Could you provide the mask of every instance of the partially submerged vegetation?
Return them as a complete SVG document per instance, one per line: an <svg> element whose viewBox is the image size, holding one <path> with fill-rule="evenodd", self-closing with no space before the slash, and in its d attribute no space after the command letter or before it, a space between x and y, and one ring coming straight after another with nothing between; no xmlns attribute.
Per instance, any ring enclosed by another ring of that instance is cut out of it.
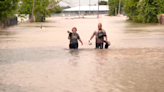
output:
<svg viewBox="0 0 164 92"><path fill-rule="evenodd" d="M4 25L7 26L9 22L9 18L14 17L12 16L16 16L14 15L16 14L20 15L18 16L22 18L25 16L22 15L29 15L29 21L32 17L33 2L34 0L1 0L0 3L0 25ZM61 1L59 0L35 0L34 14L34 18L35 20L33 21L37 22L41 22L45 21L46 16L47 17L51 17L49 16L53 13L61 13L61 7L57 4Z"/></svg>
<svg viewBox="0 0 164 92"><path fill-rule="evenodd" d="M158 22L158 18L157 15L164 13L164 0L120 0L122 1L121 4L121 12L125 11L124 12L128 15L126 16L130 18L129 19L135 22L144 23L156 23ZM116 13L118 12L119 0L108 0L110 12L109 11L109 15L115 15L115 11Z"/></svg>

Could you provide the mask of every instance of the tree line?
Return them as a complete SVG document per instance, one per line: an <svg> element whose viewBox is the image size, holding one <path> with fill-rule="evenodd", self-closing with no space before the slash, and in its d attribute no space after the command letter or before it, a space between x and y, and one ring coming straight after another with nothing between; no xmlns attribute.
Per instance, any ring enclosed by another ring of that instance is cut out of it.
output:
<svg viewBox="0 0 164 92"><path fill-rule="evenodd" d="M145 23L157 23L158 21L157 15L164 13L164 0L121 0L121 6L120 9L121 13L125 13L129 19L136 22ZM33 0L0 0L0 23L2 23L6 24L8 18L12 16L14 16L15 13L18 13L21 17L21 14L29 14L31 18L32 12ZM60 13L62 9L61 8L58 4L60 0L36 0L35 4L34 13L35 17L35 21L40 21L38 22L45 21L45 17L51 16L49 15L52 13ZM100 5L107 5L108 3L109 7L110 11L109 10L109 15L114 16L112 15L117 15L119 8L119 2L120 0L108 0L108 2L104 1L99 2Z"/></svg>
<svg viewBox="0 0 164 92"><path fill-rule="evenodd" d="M1 0L0 3L0 25L1 23L6 24L9 17L14 15L16 10L18 6L18 1L20 0Z"/></svg>
<svg viewBox="0 0 164 92"><path fill-rule="evenodd" d="M62 9L70 8L69 6L65 7L61 7L57 4L61 1L65 2L70 5L72 5L66 0L0 0L0 24L2 23L6 25L7 25L8 21L8 20L10 17L14 17L16 13L20 17L24 17L24 15L29 15L29 19L32 20L33 20L32 17L32 11L33 9L34 11L34 18L36 22L41 22L45 21L45 18L50 16L53 13L61 13ZM102 5L107 5L107 2L105 1L100 1L99 4ZM35 3L34 8L34 10L33 7L33 3Z"/></svg>
<svg viewBox="0 0 164 92"><path fill-rule="evenodd" d="M45 18L50 16L50 14L54 13L52 12L59 13L61 12L61 9L59 5L58 6L59 1L51 0L35 0L34 11L35 21L37 22L41 22L45 21ZM19 15L23 14L27 14L26 15L28 14L31 16L29 16L31 19L32 15L32 11L33 3L34 0L22 0L22 3L20 3L20 7L21 6L19 10L18 8Z"/></svg>
<svg viewBox="0 0 164 92"><path fill-rule="evenodd" d="M158 15L164 13L164 0L121 0L121 10L122 14L123 12L127 14L127 18L128 16L130 20L141 23L157 23L158 21L157 15L158 17ZM119 0L108 0L109 6L110 12L109 10L109 15L116 15L116 12L118 12Z"/></svg>
<svg viewBox="0 0 164 92"><path fill-rule="evenodd" d="M7 24L8 20L8 18L15 16L16 12L20 16L22 17L22 14L28 15L26 14L30 15L30 19L32 14L33 2L34 0L0 0L0 24ZM57 4L62 0L35 0L35 8L34 9L35 21L37 21L41 22L45 20L45 16L46 17L50 16L50 14L55 13L60 13L62 10L60 6Z"/></svg>

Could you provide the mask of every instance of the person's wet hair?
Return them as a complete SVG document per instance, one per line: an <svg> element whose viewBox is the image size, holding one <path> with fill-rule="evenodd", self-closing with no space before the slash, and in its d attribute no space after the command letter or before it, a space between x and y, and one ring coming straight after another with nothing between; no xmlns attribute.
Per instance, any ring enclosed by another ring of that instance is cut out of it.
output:
<svg viewBox="0 0 164 92"><path fill-rule="evenodd" d="M76 29L77 32L77 28L75 27L73 27L72 30L73 32L73 29Z"/></svg>

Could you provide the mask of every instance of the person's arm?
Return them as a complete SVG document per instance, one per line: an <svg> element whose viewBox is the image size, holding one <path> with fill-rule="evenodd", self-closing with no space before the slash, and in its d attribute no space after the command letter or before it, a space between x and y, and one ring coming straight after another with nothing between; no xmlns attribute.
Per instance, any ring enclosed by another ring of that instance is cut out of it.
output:
<svg viewBox="0 0 164 92"><path fill-rule="evenodd" d="M83 46L83 44L82 40L81 40L79 35L78 34L78 39L81 43Z"/></svg>
<svg viewBox="0 0 164 92"><path fill-rule="evenodd" d="M108 41L107 36L106 34L105 39L108 43Z"/></svg>
<svg viewBox="0 0 164 92"><path fill-rule="evenodd" d="M68 36L68 39L70 39L70 36Z"/></svg>
<svg viewBox="0 0 164 92"><path fill-rule="evenodd" d="M106 32L104 30L105 40L108 41Z"/></svg>
<svg viewBox="0 0 164 92"><path fill-rule="evenodd" d="M89 41L93 39L94 35L92 35Z"/></svg>
<svg viewBox="0 0 164 92"><path fill-rule="evenodd" d="M95 35L96 32L94 32L91 37L89 41L91 41Z"/></svg>
<svg viewBox="0 0 164 92"><path fill-rule="evenodd" d="M83 43L81 39L78 40L81 42L82 46L83 44Z"/></svg>

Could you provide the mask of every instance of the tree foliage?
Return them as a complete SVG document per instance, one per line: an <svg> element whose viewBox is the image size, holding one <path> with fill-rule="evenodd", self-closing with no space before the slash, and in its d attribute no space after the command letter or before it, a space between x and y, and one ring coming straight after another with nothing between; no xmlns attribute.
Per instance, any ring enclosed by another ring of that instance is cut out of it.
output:
<svg viewBox="0 0 164 92"><path fill-rule="evenodd" d="M62 11L62 9L59 5L54 8L50 10L52 13L61 13Z"/></svg>
<svg viewBox="0 0 164 92"><path fill-rule="evenodd" d="M5 24L7 22L7 18L8 18L14 15L15 10L17 9L18 3L19 0L0 0L0 21L1 21Z"/></svg>
<svg viewBox="0 0 164 92"><path fill-rule="evenodd" d="M139 0L123 0L124 4L124 12L128 14L127 15L131 21L133 19L133 15L137 15L138 13L137 9L137 5Z"/></svg>
<svg viewBox="0 0 164 92"><path fill-rule="evenodd" d="M123 7L123 11L126 13L130 20L132 20L138 22L145 23L149 23L153 22L154 23L158 22L158 20L157 15L160 14L164 13L164 0L120 0L122 1L121 10ZM117 8L117 12L118 12L119 0L108 0L110 12L109 11L109 15L115 15L115 8Z"/></svg>
<svg viewBox="0 0 164 92"><path fill-rule="evenodd" d="M19 13L20 14L32 14L32 5L33 7L32 3L33 5L33 0L22 0L22 3L19 5L21 6L19 10L18 9Z"/></svg>
<svg viewBox="0 0 164 92"><path fill-rule="evenodd" d="M108 0L109 8L109 14L110 16L117 15L119 7L119 0ZM123 1L121 4L121 11L120 9L121 13L123 9Z"/></svg>
<svg viewBox="0 0 164 92"><path fill-rule="evenodd" d="M107 1L101 1L100 0L99 5L107 5Z"/></svg>
<svg viewBox="0 0 164 92"><path fill-rule="evenodd" d="M50 9L54 9L57 8L57 9L61 6L57 6L58 2L59 1L51 0L35 0L35 6L34 10L35 20L36 22L40 22L45 21L46 16L47 17L50 17L50 15L52 12L51 13L52 10ZM21 7L19 11L19 14L30 14L31 15L32 14L33 0L22 0L23 4L22 2Z"/></svg>
<svg viewBox="0 0 164 92"><path fill-rule="evenodd" d="M154 23L158 22L157 15L163 13L164 13L164 0L124 0L124 9L127 14L127 15L131 21L132 20L138 22L145 23L149 23L153 22Z"/></svg>

